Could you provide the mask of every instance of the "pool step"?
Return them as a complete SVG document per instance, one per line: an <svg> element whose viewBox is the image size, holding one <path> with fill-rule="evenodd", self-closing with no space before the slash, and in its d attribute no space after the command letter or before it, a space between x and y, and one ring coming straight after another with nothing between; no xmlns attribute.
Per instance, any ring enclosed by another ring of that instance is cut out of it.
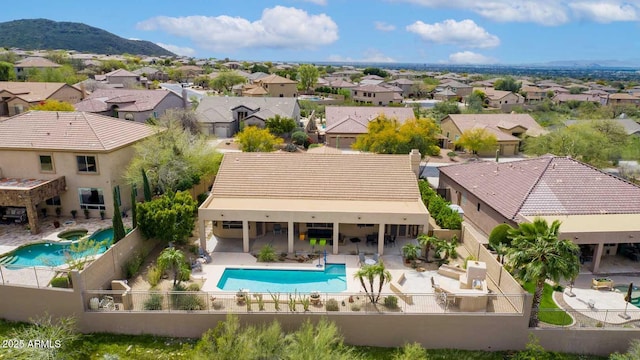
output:
<svg viewBox="0 0 640 360"><path fill-rule="evenodd" d="M0 265L8 265L13 263L17 260L15 256L5 256L7 257L0 258Z"/></svg>

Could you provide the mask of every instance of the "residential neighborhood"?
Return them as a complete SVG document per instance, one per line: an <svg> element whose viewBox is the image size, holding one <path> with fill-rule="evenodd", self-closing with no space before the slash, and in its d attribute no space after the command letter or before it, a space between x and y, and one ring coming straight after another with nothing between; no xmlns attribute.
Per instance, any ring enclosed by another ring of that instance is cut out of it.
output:
<svg viewBox="0 0 640 360"><path fill-rule="evenodd" d="M41 326L14 324L36 322L55 330L73 322L57 350L37 350L58 359L75 346L93 358L164 358L223 358L218 340L237 339L227 348L247 351L247 358L306 358L296 346L313 342L322 358L386 359L469 358L486 355L506 359L557 354L568 358L629 359L615 356L640 349L640 104L637 71L513 66L429 65L372 61L306 61L258 60L230 57L80 51L68 49L5 47L0 42L0 338L23 340L21 331ZM135 341L122 350L105 338L90 349L88 336L125 336ZM332 344L320 349L321 339L299 340L304 332L330 335ZM156 344L141 344L138 335L150 335L169 345L164 351ZM270 349L262 329L272 326L274 349ZM27 356L19 349L10 349L9 359ZM162 22L147 22L138 26L154 30ZM378 23L379 31L392 32L397 28Z"/></svg>

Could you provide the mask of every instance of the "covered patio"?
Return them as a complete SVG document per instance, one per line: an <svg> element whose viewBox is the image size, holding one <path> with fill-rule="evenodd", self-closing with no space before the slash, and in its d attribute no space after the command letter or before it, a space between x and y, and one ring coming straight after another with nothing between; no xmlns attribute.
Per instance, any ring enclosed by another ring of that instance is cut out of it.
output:
<svg viewBox="0 0 640 360"><path fill-rule="evenodd" d="M58 196L66 190L66 184L65 177L63 176L51 180L35 179L0 178L0 207L24 208L26 212L27 217L31 234L38 234L40 231L38 213L36 206L40 203L48 199ZM7 217L10 221L10 217L5 215L6 219Z"/></svg>

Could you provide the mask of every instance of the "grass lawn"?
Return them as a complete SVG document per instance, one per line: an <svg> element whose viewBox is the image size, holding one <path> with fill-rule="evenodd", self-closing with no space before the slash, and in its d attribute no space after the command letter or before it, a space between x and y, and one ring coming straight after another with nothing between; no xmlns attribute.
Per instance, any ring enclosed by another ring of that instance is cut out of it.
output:
<svg viewBox="0 0 640 360"><path fill-rule="evenodd" d="M557 306L553 299L553 287L546 283L545 283L542 297L540 305L540 310L538 317L540 321L550 324L563 326L570 325L573 321L571 317L568 313ZM535 284L532 282L528 282L523 285L524 289L533 295L535 288ZM543 311L545 310L552 310L550 311Z"/></svg>

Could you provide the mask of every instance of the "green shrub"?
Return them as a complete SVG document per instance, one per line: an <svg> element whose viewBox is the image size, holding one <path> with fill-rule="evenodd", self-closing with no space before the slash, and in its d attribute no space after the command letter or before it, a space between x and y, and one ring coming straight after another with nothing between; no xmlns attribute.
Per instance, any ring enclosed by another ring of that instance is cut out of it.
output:
<svg viewBox="0 0 640 360"><path fill-rule="evenodd" d="M392 295L385 297L384 302L385 307L389 308L390 309L397 309L398 307L398 298L395 296Z"/></svg>
<svg viewBox="0 0 640 360"><path fill-rule="evenodd" d="M337 300L333 298L330 299L326 301L325 307L327 311L339 311L339 304Z"/></svg>
<svg viewBox="0 0 640 360"><path fill-rule="evenodd" d="M51 280L51 287L62 288L69 288L70 286L70 282L68 277L66 276L59 276L61 277L56 277Z"/></svg>
<svg viewBox="0 0 640 360"><path fill-rule="evenodd" d="M351 303L351 310L355 312L357 312L361 310L361 305L357 303L353 303L352 305Z"/></svg>
<svg viewBox="0 0 640 360"><path fill-rule="evenodd" d="M163 305L163 296L160 294L151 294L149 298L144 302L144 309L149 311L162 310Z"/></svg>
<svg viewBox="0 0 640 360"><path fill-rule="evenodd" d="M445 200L437 194L437 192L430 187L427 181L423 180L418 182L422 200L431 215L439 226L446 229L459 230L461 227L462 220L456 210L449 208L450 203Z"/></svg>
<svg viewBox="0 0 640 360"><path fill-rule="evenodd" d="M135 253L125 264L125 275L127 279L130 279L138 273L144 261L144 257L143 255L139 253Z"/></svg>
<svg viewBox="0 0 640 360"><path fill-rule="evenodd" d="M200 291L201 289L200 285L196 283L192 283L187 286L187 291Z"/></svg>
<svg viewBox="0 0 640 360"><path fill-rule="evenodd" d="M160 268L155 265L152 265L147 272L147 280L151 286L152 287L153 287L157 286L163 275L163 273Z"/></svg>
<svg viewBox="0 0 640 360"><path fill-rule="evenodd" d="M508 236L508 231L514 229L510 225L506 224L500 224L493 228L489 236L488 241L491 249L495 250L497 246L501 243L507 245L505 246L510 246L511 240Z"/></svg>
<svg viewBox="0 0 640 360"><path fill-rule="evenodd" d="M197 205L198 207L204 203L204 202L208 197L209 195L210 194L205 192L197 195Z"/></svg>
<svg viewBox="0 0 640 360"><path fill-rule="evenodd" d="M257 257L258 261L263 262L272 262L276 261L277 257L275 250L271 244L266 244L268 245L263 246L260 250Z"/></svg>
<svg viewBox="0 0 640 360"><path fill-rule="evenodd" d="M173 293L171 294L171 298L172 308L176 310L187 310L185 311L201 310L205 309L205 303L202 296L196 293L181 293L187 290L183 285L179 284L173 287Z"/></svg>

